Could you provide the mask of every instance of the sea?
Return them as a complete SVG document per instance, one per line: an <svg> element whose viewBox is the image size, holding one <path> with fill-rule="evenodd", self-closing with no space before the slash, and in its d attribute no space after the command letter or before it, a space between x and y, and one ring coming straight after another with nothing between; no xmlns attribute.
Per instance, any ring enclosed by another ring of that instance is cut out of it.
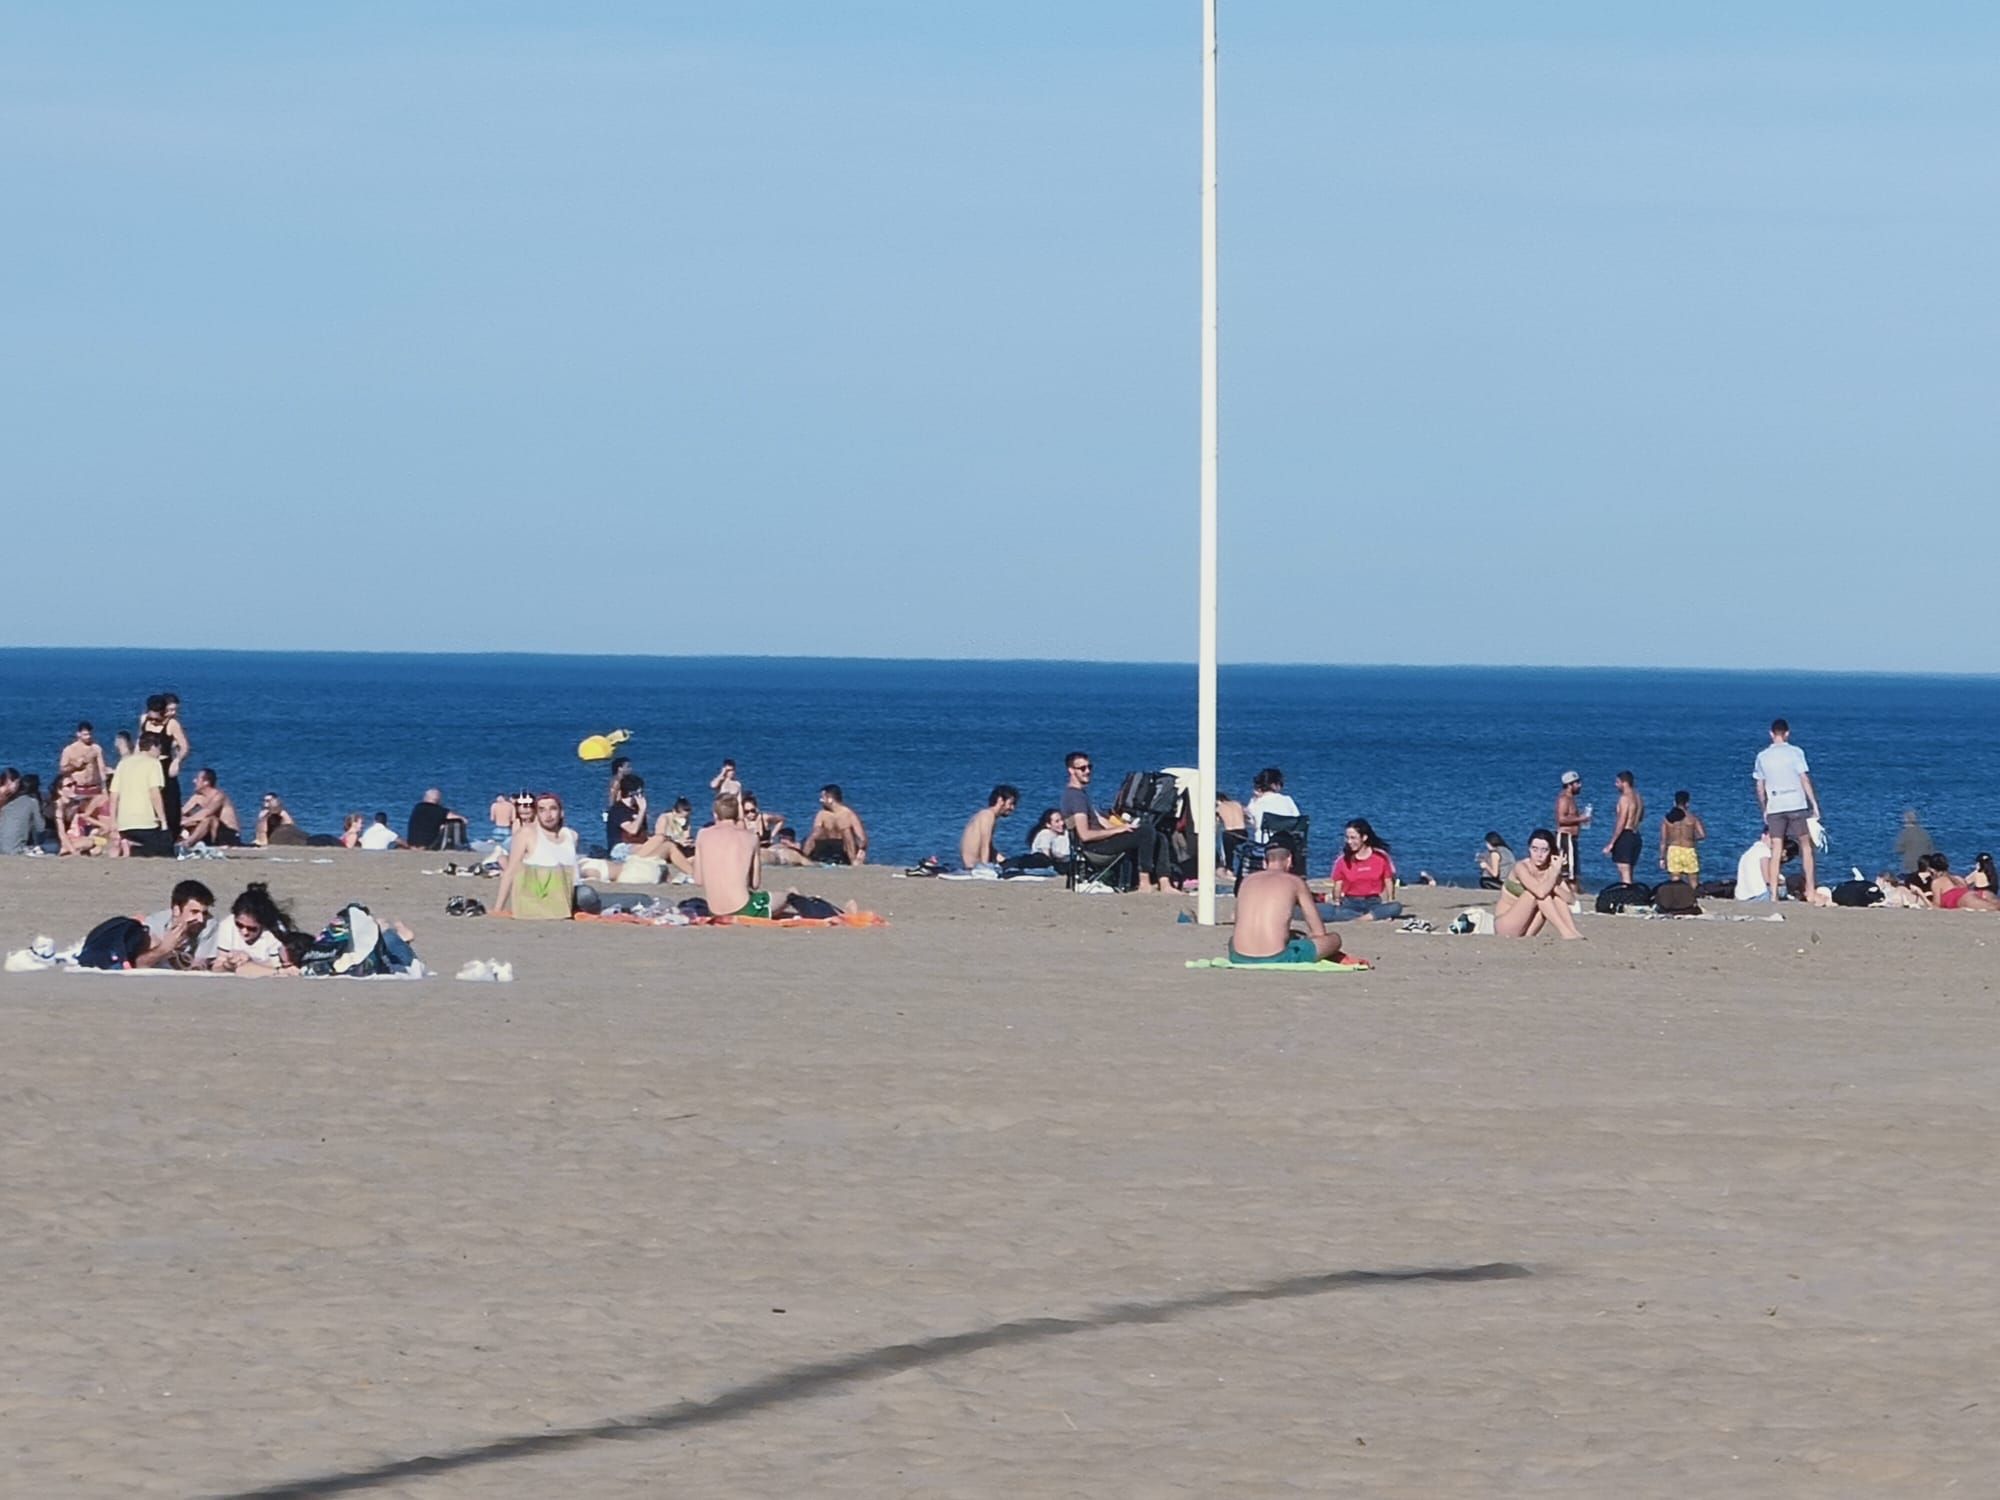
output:
<svg viewBox="0 0 2000 1500"><path fill-rule="evenodd" d="M558 791L587 844L600 835L608 771L577 756L583 738L622 728L655 810L684 794L703 810L720 761L732 757L764 808L804 824L824 783L837 782L869 828L876 861L899 865L954 853L961 824L1002 781L1022 790L1021 813L1001 842L1021 848L1035 815L1058 800L1066 751L1089 751L1105 803L1124 772L1195 763L1196 678L1193 666L1064 662L16 649L0 650L0 762L47 776L78 719L92 720L102 741L135 724L149 692L178 692L196 766L212 766L248 822L263 791L276 790L308 831L338 833L344 813L386 811L397 828L429 785L481 830L493 794L528 787ZM1520 851L1530 830L1550 823L1560 774L1579 770L1601 835L1585 842L1587 881L1615 878L1602 856L1618 770L1632 770L1649 804L1642 876L1655 871L1657 817L1684 788L1711 830L1703 865L1722 874L1760 831L1750 767L1774 715L1788 718L1821 793L1834 869L1886 867L1904 808L1914 808L1955 867L2000 844L2000 677L1652 670L1226 665L1219 675L1221 785L1244 798L1258 769L1275 765L1312 823L1312 873L1324 874L1347 818L1368 818L1408 879L1425 869L1446 883L1470 883L1484 833L1498 830Z"/></svg>

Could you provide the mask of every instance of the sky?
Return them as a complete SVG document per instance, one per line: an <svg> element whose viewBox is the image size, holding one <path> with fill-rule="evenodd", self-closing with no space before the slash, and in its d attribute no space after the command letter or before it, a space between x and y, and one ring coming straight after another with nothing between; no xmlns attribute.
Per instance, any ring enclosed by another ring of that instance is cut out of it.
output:
<svg viewBox="0 0 2000 1500"><path fill-rule="evenodd" d="M16 580L0 597L0 644L1192 660L1196 639L1200 56L1198 0L773 0L682 3L0 4L0 473ZM1932 4L1475 4L1222 0L1222 653L1225 661L1664 665L1991 672L2000 397L2000 10Z"/></svg>

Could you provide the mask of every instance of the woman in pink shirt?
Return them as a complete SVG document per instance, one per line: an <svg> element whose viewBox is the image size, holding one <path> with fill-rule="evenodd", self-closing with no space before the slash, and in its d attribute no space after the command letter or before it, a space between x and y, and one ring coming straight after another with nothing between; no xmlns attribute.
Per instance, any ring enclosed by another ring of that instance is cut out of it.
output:
<svg viewBox="0 0 2000 1500"><path fill-rule="evenodd" d="M1343 851L1336 859L1331 870L1332 889L1329 902L1320 905L1321 916L1329 922L1399 918L1403 913L1403 906L1395 900L1397 877L1387 844L1379 839L1366 819L1358 818L1346 824Z"/></svg>

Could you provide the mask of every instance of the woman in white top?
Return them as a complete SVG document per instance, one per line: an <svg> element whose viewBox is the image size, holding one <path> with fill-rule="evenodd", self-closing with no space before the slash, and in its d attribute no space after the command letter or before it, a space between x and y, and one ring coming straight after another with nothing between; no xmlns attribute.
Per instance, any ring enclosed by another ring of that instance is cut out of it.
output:
<svg viewBox="0 0 2000 1500"><path fill-rule="evenodd" d="M1245 810L1245 819L1254 840L1260 843L1268 842L1262 821L1268 816L1295 818L1301 815L1298 806L1284 791L1284 775L1278 767L1270 767L1258 773L1253 780L1253 796Z"/></svg>
<svg viewBox="0 0 2000 1500"><path fill-rule="evenodd" d="M568 920L572 915L578 860L576 831L565 826L562 800L553 792L543 792L535 797L533 822L517 825L496 901L496 909L510 910L517 919Z"/></svg>
<svg viewBox="0 0 2000 1500"><path fill-rule="evenodd" d="M1068 860L1072 852L1072 846L1063 815L1059 809L1051 807L1041 815L1031 833L1030 854L1043 856L1048 863L1053 864Z"/></svg>

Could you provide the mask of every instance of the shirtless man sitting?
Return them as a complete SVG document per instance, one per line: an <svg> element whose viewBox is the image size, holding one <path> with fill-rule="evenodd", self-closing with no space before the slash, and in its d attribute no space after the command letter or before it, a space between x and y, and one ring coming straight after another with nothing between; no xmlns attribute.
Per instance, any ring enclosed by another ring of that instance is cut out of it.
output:
<svg viewBox="0 0 2000 1500"><path fill-rule="evenodd" d="M205 844L215 847L235 847L241 843L240 819L232 799L220 790L214 770L205 766L197 772L194 792L184 805L181 837L184 845Z"/></svg>
<svg viewBox="0 0 2000 1500"><path fill-rule="evenodd" d="M65 774L72 775L75 795L80 798L92 795L108 785L109 776L102 747L95 742L92 725L85 720L77 725L75 737L60 753L57 771L57 785Z"/></svg>
<svg viewBox="0 0 2000 1500"><path fill-rule="evenodd" d="M821 807L801 845L801 852L807 862L861 865L866 863L868 841L865 829L857 814L845 804L842 789L838 784L828 784L821 789Z"/></svg>
<svg viewBox="0 0 2000 1500"><path fill-rule="evenodd" d="M997 821L1012 816L1018 808L1019 790L1010 784L999 784L992 789L986 806L973 814L962 831L959 851L962 868L969 870L1005 862L994 846Z"/></svg>
<svg viewBox="0 0 2000 1500"><path fill-rule="evenodd" d="M762 871L758 836L740 822L740 803L735 793L718 794L713 803L714 823L697 833L692 867L695 881L702 887L712 915L770 916L769 893L759 889Z"/></svg>
<svg viewBox="0 0 2000 1500"><path fill-rule="evenodd" d="M1307 883L1291 871L1291 849L1283 844L1272 844L1267 851L1265 867L1244 877L1237 887L1235 927L1229 945L1229 956L1234 963L1308 963L1339 958L1341 939L1326 929ZM1296 913L1307 931L1303 936L1293 934L1292 921Z"/></svg>

